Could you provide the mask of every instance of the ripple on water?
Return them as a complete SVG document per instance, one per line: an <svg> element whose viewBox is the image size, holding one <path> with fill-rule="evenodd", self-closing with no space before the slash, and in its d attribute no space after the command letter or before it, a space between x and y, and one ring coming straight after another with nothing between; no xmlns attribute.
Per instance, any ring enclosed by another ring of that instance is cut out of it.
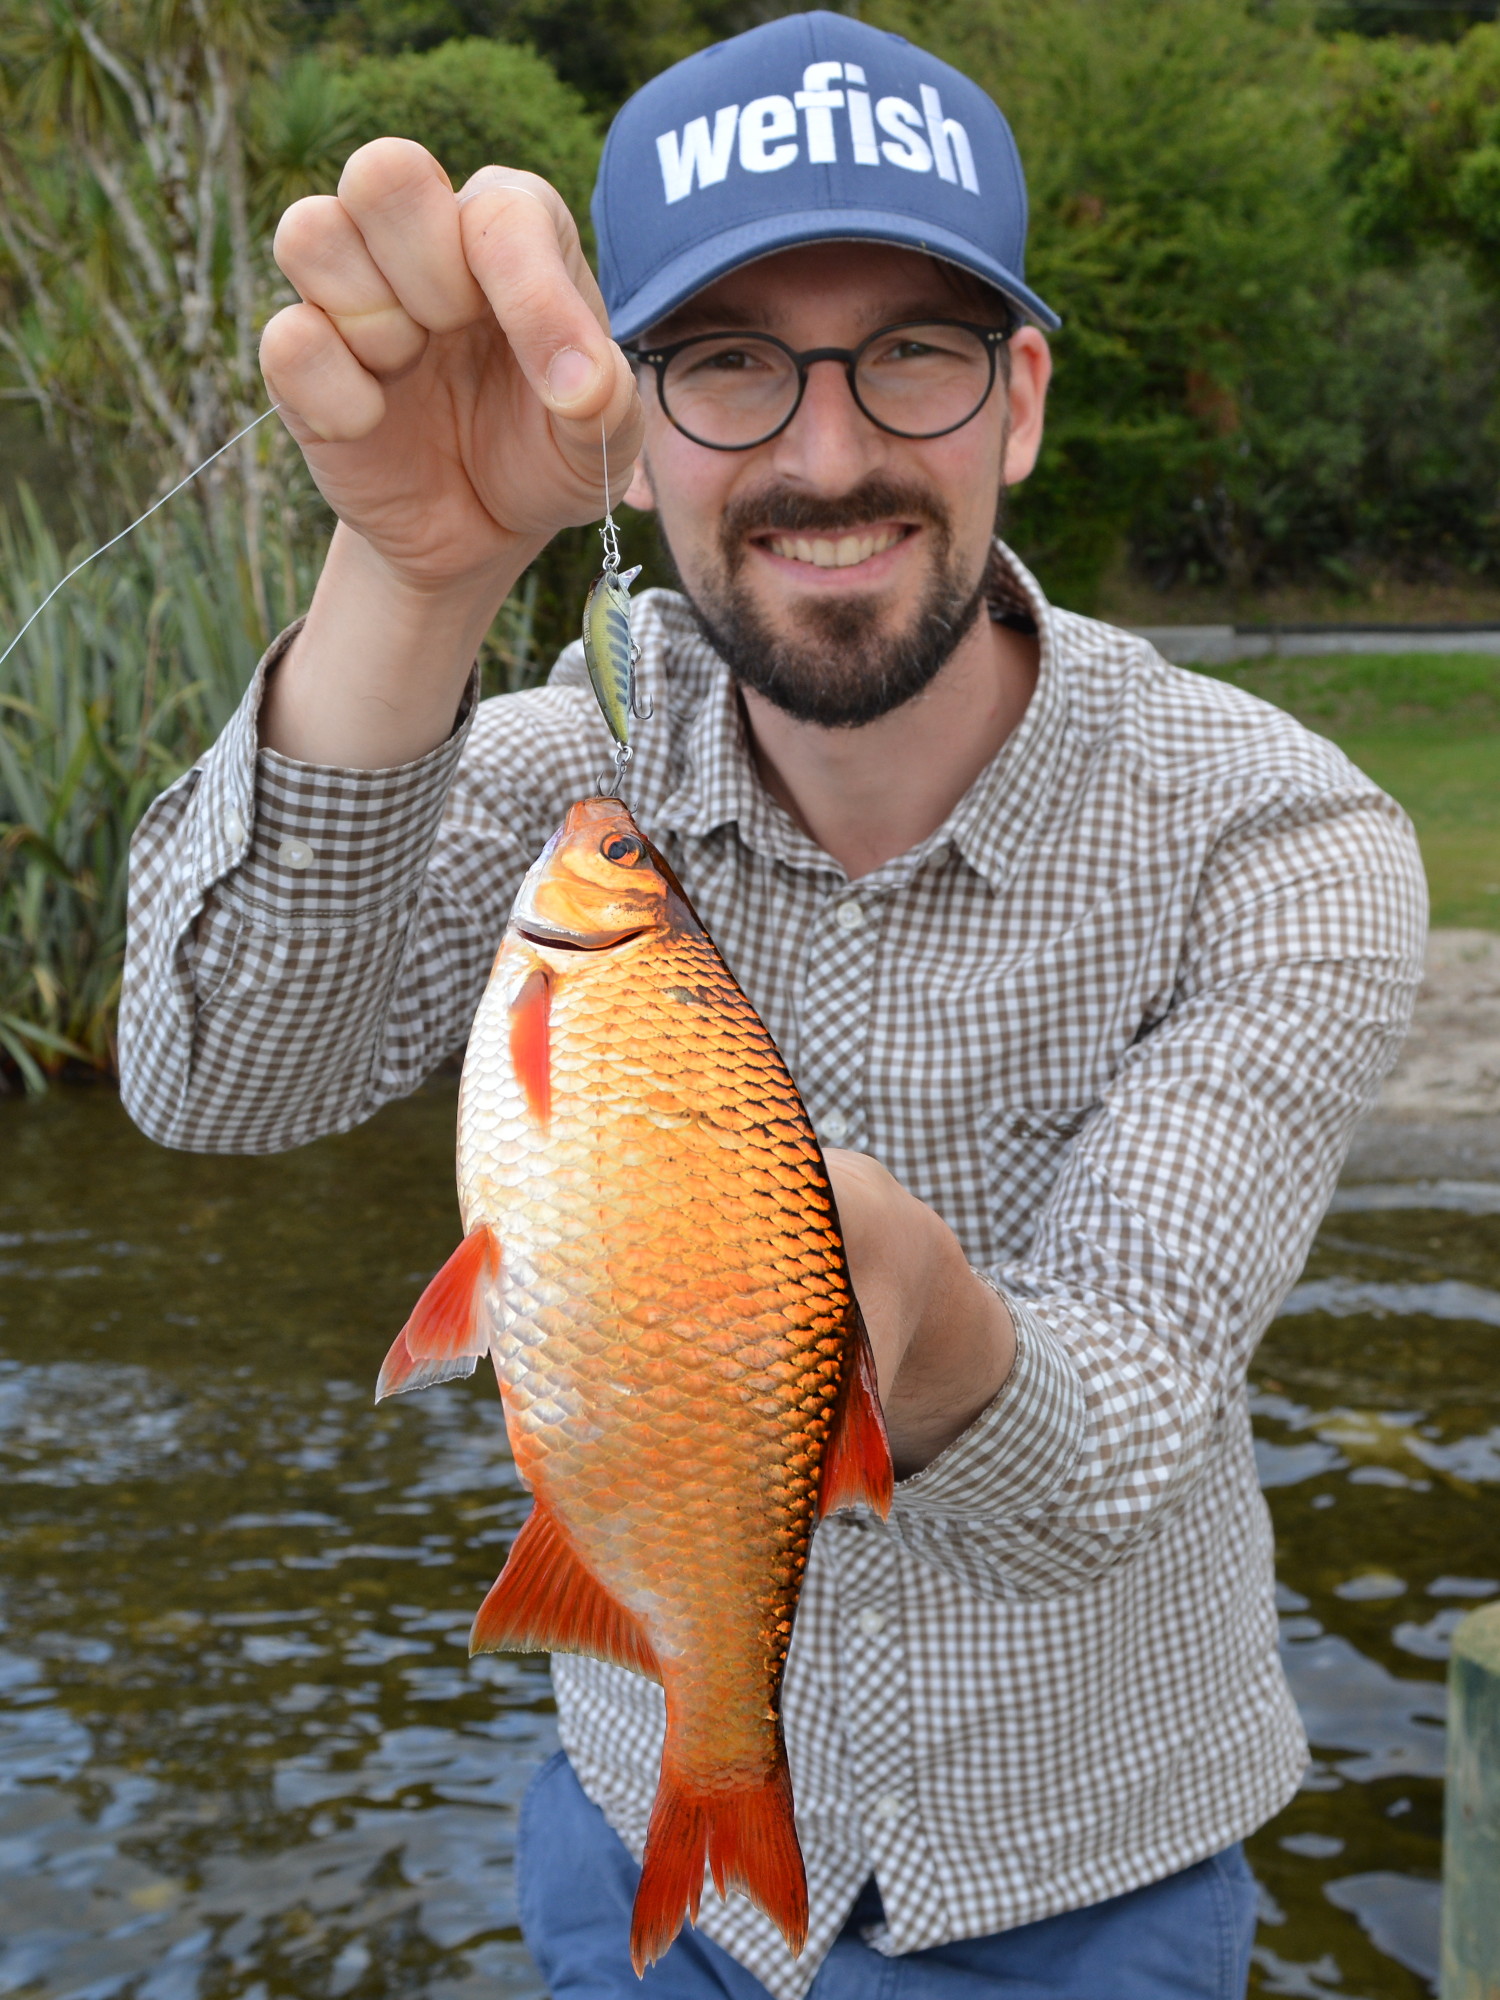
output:
<svg viewBox="0 0 1500 2000"><path fill-rule="evenodd" d="M0 1479L12 1498L0 1574L0 1990L39 2000L491 1999L540 1993L516 1928L511 1859L520 1794L556 1735L542 1662L465 1656L470 1619L524 1513L491 1384L478 1380L375 1411L372 1379L394 1329L453 1243L451 1090L397 1105L361 1131L270 1162L190 1159L146 1146L103 1092L0 1106L0 1258L22 1282L0 1286ZM1264 1902L1255 1991L1401 2000L1427 1992L1434 1950L1444 1658L1463 1608L1495 1594L1491 1485L1500 1475L1500 1394L1492 1357L1500 1309L1500 1190L1449 1182L1418 1190L1348 1189L1254 1368L1257 1451L1277 1530L1284 1655L1317 1760L1297 1800L1250 1844Z"/></svg>

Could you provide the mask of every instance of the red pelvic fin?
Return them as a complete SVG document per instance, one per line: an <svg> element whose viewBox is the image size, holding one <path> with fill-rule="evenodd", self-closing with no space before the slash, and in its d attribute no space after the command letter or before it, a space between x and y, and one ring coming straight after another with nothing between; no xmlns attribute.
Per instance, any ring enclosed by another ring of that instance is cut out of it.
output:
<svg viewBox="0 0 1500 2000"><path fill-rule="evenodd" d="M644 1852L642 1874L634 1905L631 1939L632 1962L638 1976L665 1953L681 1929L684 1917L696 1922L706 1863L721 1894L741 1890L777 1925L793 1955L801 1954L807 1934L808 1906L805 1870L794 1823L792 1794L784 1747L778 1730L776 1764L760 1786L738 1790L696 1790L673 1769L669 1736Z"/></svg>
<svg viewBox="0 0 1500 2000"><path fill-rule="evenodd" d="M661 1669L654 1650L639 1620L612 1597L582 1563L545 1504L538 1500L516 1539L502 1573L480 1607L470 1634L470 1654L494 1651L554 1651L580 1653L614 1663L661 1681Z"/></svg>
<svg viewBox="0 0 1500 2000"><path fill-rule="evenodd" d="M891 1506L894 1478L889 1442L879 1399L875 1364L864 1323L855 1305L852 1349L823 1457L818 1508L819 1517L846 1505L867 1504L884 1518Z"/></svg>
<svg viewBox="0 0 1500 2000"><path fill-rule="evenodd" d="M501 1257L499 1241L492 1229L482 1225L468 1234L425 1289L387 1355L377 1383L376 1402L394 1394L425 1388L442 1381L472 1374L479 1356L487 1350L488 1338L482 1310L485 1284L499 1272Z"/></svg>
<svg viewBox="0 0 1500 2000"><path fill-rule="evenodd" d="M545 968L537 966L528 975L510 1005L510 1052L513 1070L521 1085L533 1118L544 1127L549 1122L551 1106L550 1016L551 981Z"/></svg>

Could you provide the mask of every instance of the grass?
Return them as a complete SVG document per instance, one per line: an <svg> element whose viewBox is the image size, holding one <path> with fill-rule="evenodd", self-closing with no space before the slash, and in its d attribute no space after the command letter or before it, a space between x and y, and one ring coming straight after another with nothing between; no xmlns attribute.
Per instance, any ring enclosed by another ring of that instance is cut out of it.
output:
<svg viewBox="0 0 1500 2000"><path fill-rule="evenodd" d="M1434 926L1500 929L1500 655L1407 653L1342 655L1252 661L1206 670L1278 705L1333 741L1408 811L1416 827L1428 876Z"/></svg>

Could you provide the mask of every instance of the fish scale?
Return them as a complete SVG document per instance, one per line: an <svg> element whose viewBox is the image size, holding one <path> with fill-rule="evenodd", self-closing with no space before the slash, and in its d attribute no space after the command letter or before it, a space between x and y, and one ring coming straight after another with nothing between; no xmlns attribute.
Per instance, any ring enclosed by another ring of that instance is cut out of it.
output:
<svg viewBox="0 0 1500 2000"><path fill-rule="evenodd" d="M631 1932L638 1972L696 1915L706 1864L718 1888L744 1889L800 1949L806 1926L806 1892L779 1716L780 1687L815 1519L832 1504L889 1505L891 1469L866 1338L852 1291L827 1168L798 1093L773 1042L663 863L617 798L578 804L524 881L470 1037L460 1098L457 1171L465 1240L423 1296L385 1362L379 1394L471 1372L480 1353L492 1355L516 1466L535 1496L534 1510L475 1623L473 1647L591 1652L660 1679L666 1697L667 1737Z"/></svg>

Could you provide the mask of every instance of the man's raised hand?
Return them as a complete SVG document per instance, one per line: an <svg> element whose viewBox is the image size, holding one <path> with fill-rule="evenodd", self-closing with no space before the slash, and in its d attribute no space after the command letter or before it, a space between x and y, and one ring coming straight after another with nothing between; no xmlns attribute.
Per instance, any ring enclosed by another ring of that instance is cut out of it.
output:
<svg viewBox="0 0 1500 2000"><path fill-rule="evenodd" d="M602 510L601 421L609 436L612 482L619 491L640 443L640 411L630 366L608 336L604 307L565 204L538 176L499 167L481 169L457 196L433 155L410 140L386 138L358 149L344 170L337 195L300 200L285 213L276 236L275 258L304 301L277 314L265 328L260 356L266 381L330 506L396 574L419 589L439 588L497 566L513 575L561 528L598 518Z"/></svg>
<svg viewBox="0 0 1500 2000"><path fill-rule="evenodd" d="M276 258L303 300L269 321L260 348L265 381L339 522L303 630L271 679L260 721L263 743L301 761L375 769L421 757L449 733L469 666L499 605L525 568L560 529L600 518L604 492L601 430L607 435L612 491L622 494L641 439L641 410L630 366L608 335L604 307L564 202L540 177L499 167L481 169L457 196L438 162L415 142L387 137L359 149L346 165L337 196L303 199L286 212L276 236Z"/></svg>

